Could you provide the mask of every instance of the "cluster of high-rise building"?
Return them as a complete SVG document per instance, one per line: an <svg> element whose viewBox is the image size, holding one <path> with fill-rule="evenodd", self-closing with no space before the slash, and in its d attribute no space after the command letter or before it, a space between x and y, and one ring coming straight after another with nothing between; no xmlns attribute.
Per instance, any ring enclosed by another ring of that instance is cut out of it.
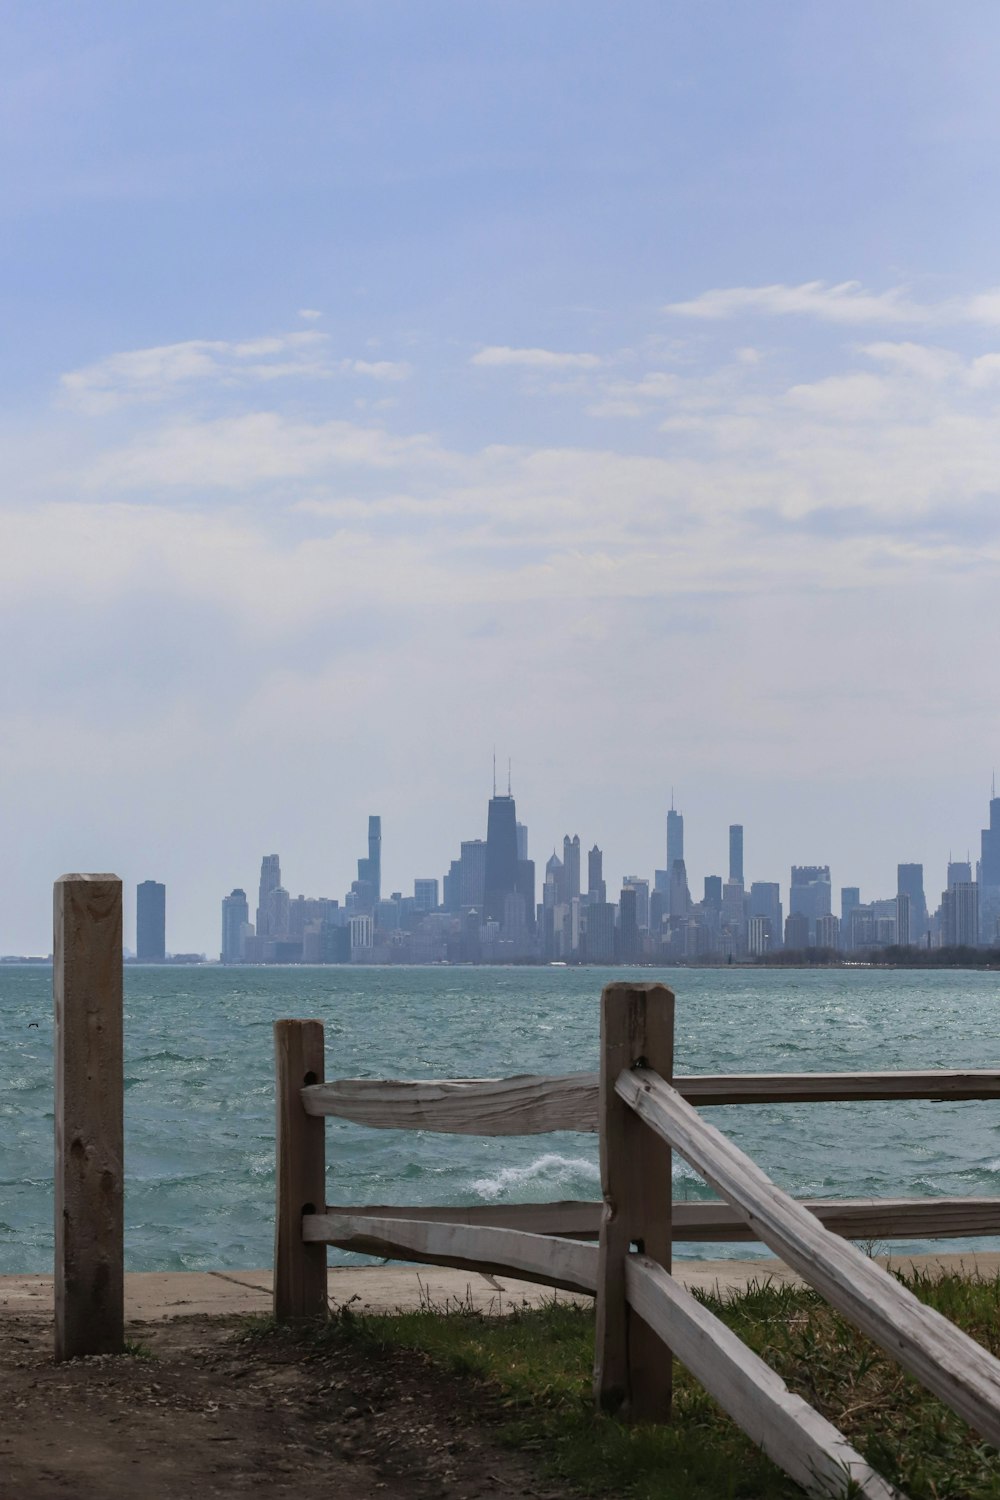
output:
<svg viewBox="0 0 1000 1500"><path fill-rule="evenodd" d="M382 893L381 818L369 817L367 854L358 859L358 874L343 900L290 894L283 884L278 855L264 855L254 919L245 890L236 889L222 901L222 959L223 963L486 962L677 963L764 957L782 950L826 949L859 954L891 947L1000 947L1000 799L994 793L977 863L949 861L946 884L936 909L927 908L922 864L899 863L896 893L863 903L859 886L841 886L837 912L829 865L792 865L785 916L779 881L745 881L743 826L729 827L728 876L706 875L700 899L691 894L685 861L683 815L672 806L666 815L666 863L652 877L625 875L616 900L609 900L601 850L596 844L586 852L586 882L580 835L567 835L548 861L539 891L525 824L519 823L509 782L506 794L495 791L488 805L486 837L464 841L444 877L415 879L412 895Z"/></svg>

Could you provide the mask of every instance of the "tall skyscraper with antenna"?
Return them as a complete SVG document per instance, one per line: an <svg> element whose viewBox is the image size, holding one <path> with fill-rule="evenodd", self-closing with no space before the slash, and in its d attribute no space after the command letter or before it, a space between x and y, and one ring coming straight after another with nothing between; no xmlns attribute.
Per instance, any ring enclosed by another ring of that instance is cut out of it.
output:
<svg viewBox="0 0 1000 1500"><path fill-rule="evenodd" d="M510 780L510 763L508 763L508 788L506 794L496 794L496 763L494 754L493 795L489 802L485 862L484 918L488 921L504 922L506 897L516 893L518 885L518 845L516 811Z"/></svg>

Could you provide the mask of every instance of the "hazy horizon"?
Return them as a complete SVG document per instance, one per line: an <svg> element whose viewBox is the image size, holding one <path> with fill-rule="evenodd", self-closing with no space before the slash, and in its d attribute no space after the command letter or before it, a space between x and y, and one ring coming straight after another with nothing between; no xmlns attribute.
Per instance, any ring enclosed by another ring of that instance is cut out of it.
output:
<svg viewBox="0 0 1000 1500"><path fill-rule="evenodd" d="M50 951L52 880L70 869L113 870L125 879L130 946L137 881L164 880L172 950L218 952L220 899L237 885L254 895L262 853L278 851L290 892L342 898L364 848L367 814L382 814L385 890L444 873L462 838L484 837L493 752L513 759L513 788L538 868L566 832L603 847L608 885L662 866L671 786L685 816L690 885L726 869L728 824L746 827L746 880L787 880L791 863L829 863L834 887L860 885L865 899L894 894L897 862L923 862L928 903L936 904L948 855L976 858L1000 737L995 675L1000 557L1000 266L996 254L999 121L994 72L1000 10L980 0L951 11L921 0L793 8L784 3L593 3L207 0L157 8L13 3L5 25L2 279L0 609L6 637L0 722L0 953Z"/></svg>

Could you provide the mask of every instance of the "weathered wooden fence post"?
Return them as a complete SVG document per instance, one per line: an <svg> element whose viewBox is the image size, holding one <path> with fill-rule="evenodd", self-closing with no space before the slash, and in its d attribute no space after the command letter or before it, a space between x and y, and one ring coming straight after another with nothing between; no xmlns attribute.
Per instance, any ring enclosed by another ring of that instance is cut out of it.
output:
<svg viewBox="0 0 1000 1500"><path fill-rule="evenodd" d="M669 1272L671 1268L671 1150L614 1092L619 1074L642 1063L670 1082L673 1074L674 993L661 984L612 983L602 992L599 1126L601 1175L604 1210L600 1229L594 1379L594 1399L603 1410L619 1411L633 1421L668 1421L672 1395L672 1357L662 1341L626 1304L625 1260L633 1243Z"/></svg>
<svg viewBox="0 0 1000 1500"><path fill-rule="evenodd" d="M324 1081L324 1030L321 1021L284 1019L275 1023L277 1133L276 1138L276 1197L274 1274L273 1293L275 1318L284 1321L322 1316L327 1312L327 1288L326 1245L319 1243L306 1244L302 1237L302 1214L325 1211L325 1119L305 1114L299 1093L303 1086Z"/></svg>
<svg viewBox="0 0 1000 1500"><path fill-rule="evenodd" d="M124 1346L123 1025L122 884L118 877L108 874L63 875L54 885L53 983L55 1016L55 1358L60 1361L79 1356L122 1352Z"/></svg>

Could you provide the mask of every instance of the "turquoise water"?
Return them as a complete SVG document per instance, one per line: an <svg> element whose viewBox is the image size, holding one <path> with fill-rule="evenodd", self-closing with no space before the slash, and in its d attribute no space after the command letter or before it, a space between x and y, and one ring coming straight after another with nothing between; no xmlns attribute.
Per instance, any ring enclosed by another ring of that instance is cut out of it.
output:
<svg viewBox="0 0 1000 1500"><path fill-rule="evenodd" d="M320 1017L326 1024L327 1076L482 1076L597 1068L598 998L609 971L580 969L130 968L126 970L126 1264L133 1270L249 1268L271 1263L274 1131L272 1021L281 1016ZM662 977L677 990L677 1072L803 1071L1000 1065L1000 974L857 971L736 970L640 971L642 980ZM995 1103L870 1103L728 1108L706 1111L784 1187L800 1197L1000 1195L1000 1106ZM328 1201L346 1204L378 1201L438 1204L599 1196L596 1137L585 1135L490 1139L370 1130L330 1120L328 1130ZM7 1043L0 1068L0 1272L48 1271L52 1258L52 1036L50 971L6 966L0 970L0 1020ZM683 1163L675 1162L675 1194L686 1199L712 1196ZM683 1254L746 1255L746 1247L683 1247ZM949 1241L945 1248L1000 1248L996 1241ZM911 1241L902 1250L933 1248Z"/></svg>

